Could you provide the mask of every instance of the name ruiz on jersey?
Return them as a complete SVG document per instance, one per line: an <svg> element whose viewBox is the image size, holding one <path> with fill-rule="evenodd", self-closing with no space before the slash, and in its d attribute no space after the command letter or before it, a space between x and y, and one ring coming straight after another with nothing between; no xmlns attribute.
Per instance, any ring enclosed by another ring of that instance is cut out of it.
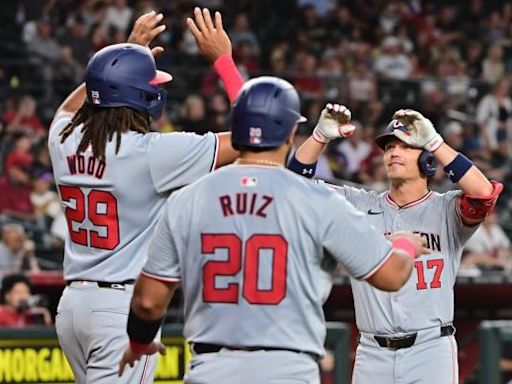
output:
<svg viewBox="0 0 512 384"><path fill-rule="evenodd" d="M106 165L103 160L97 159L92 156L88 156L87 158L83 155L71 155L67 156L67 160L69 171L71 175L80 174L86 174L100 179L103 177Z"/></svg>
<svg viewBox="0 0 512 384"><path fill-rule="evenodd" d="M236 193L236 196L224 195L219 197L219 200L223 216L226 217L237 214L241 215L245 214L259 216L257 217L267 218L267 210L273 200L273 197L266 195L260 195L256 193L247 193Z"/></svg>

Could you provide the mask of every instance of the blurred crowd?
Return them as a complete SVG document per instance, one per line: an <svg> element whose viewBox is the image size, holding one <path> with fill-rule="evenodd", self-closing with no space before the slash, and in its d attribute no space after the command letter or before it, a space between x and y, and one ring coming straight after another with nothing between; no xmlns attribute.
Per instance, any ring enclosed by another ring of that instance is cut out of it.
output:
<svg viewBox="0 0 512 384"><path fill-rule="evenodd" d="M82 79L87 60L98 50L112 43L125 42L133 22L139 15L152 9L163 12L167 28L156 43L165 47L165 52L157 59L159 67L172 72L174 79L167 87L169 97L166 113L152 128L161 132L184 131L201 133L229 129L229 103L210 64L200 57L192 35L187 30L185 21L197 4L222 12L225 27L233 43L235 61L246 78L267 74L284 77L296 86L302 98L304 113L310 120L301 127L297 144L310 134L325 103L331 101L343 103L351 109L358 133L349 139L332 143L318 165L318 176L336 183L341 179L380 191L386 189L386 177L380 150L373 143L372 137L387 124L396 109L408 107L417 109L430 118L449 144L474 160L488 176L506 184L495 215L489 218L468 245L462 266L467 269L512 271L512 258L509 237L512 232L511 166L512 140L512 2L502 0L437 1L319 0L172 0L21 0L2 4L0 21L0 270L14 273L60 268L59 262L67 226L56 192L46 142L49 124L56 107ZM453 187L440 168L429 184L433 190L445 191Z"/></svg>

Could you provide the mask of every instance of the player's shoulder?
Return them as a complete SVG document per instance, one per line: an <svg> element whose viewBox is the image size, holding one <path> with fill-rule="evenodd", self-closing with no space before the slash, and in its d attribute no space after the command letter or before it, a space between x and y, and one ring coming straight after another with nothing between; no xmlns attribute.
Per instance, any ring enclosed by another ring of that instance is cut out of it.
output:
<svg viewBox="0 0 512 384"><path fill-rule="evenodd" d="M200 177L193 182L173 190L167 200L167 201L172 203L176 202L179 206L183 206L189 202L193 202L197 193L201 194L204 189L208 190L208 180L213 177L218 171L214 172L208 173Z"/></svg>
<svg viewBox="0 0 512 384"><path fill-rule="evenodd" d="M381 199L385 197L387 191L381 192L370 190L360 187L345 184L343 185L333 184L321 179L314 180L319 185L323 187L334 191L345 196L351 196L353 197L357 196L364 197L370 199Z"/></svg>
<svg viewBox="0 0 512 384"><path fill-rule="evenodd" d="M442 202L440 201L448 202L453 200L456 199L461 196L463 192L460 190L452 190L442 193L434 191L431 191L431 198L430 196L431 201L436 202Z"/></svg>

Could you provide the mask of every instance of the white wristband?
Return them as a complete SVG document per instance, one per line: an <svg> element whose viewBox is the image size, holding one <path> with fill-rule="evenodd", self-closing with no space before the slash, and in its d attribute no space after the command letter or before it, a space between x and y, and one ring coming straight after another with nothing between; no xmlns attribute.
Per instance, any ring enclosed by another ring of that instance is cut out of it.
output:
<svg viewBox="0 0 512 384"><path fill-rule="evenodd" d="M428 152L433 152L440 147L444 140L441 135L437 133L424 147Z"/></svg>
<svg viewBox="0 0 512 384"><path fill-rule="evenodd" d="M327 144L331 141L324 135L323 135L317 127L315 127L312 134L314 139L318 142L323 144Z"/></svg>

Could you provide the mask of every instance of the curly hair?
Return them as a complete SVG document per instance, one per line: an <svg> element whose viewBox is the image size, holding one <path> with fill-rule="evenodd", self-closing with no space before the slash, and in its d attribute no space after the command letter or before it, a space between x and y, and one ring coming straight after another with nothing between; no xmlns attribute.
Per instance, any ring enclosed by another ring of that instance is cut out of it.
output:
<svg viewBox="0 0 512 384"><path fill-rule="evenodd" d="M72 118L71 122L64 127L60 134L62 143L68 138L77 126L82 125L81 131L83 136L76 151L77 155L83 152L91 145L94 158L105 160L106 142L111 142L116 135L116 154L118 153L121 145L121 134L130 130L144 134L149 132L150 124L149 114L140 112L128 107L123 107L101 108L85 102Z"/></svg>

